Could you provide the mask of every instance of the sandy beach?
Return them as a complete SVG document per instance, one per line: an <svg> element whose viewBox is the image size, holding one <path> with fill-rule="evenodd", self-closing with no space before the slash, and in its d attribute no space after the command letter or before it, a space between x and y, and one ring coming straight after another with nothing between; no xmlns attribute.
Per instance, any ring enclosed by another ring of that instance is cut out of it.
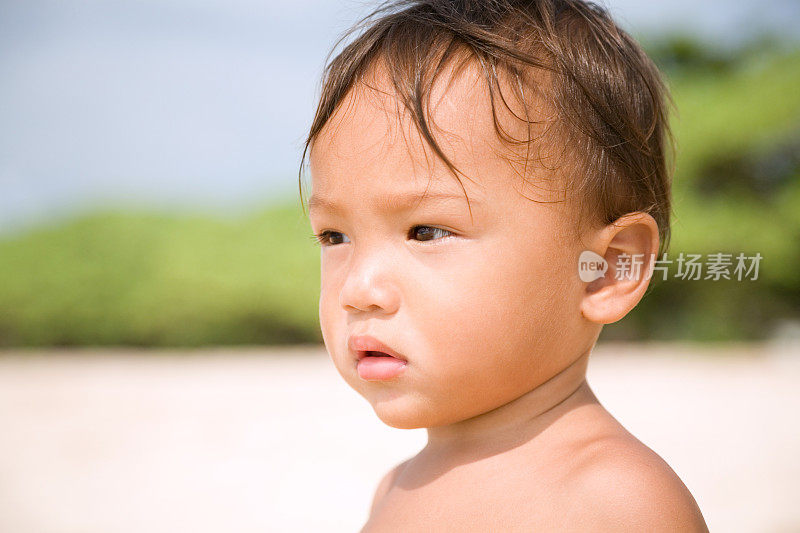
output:
<svg viewBox="0 0 800 533"><path fill-rule="evenodd" d="M17 533L250 532L356 532L364 522L375 485L386 470L425 445L425 430L398 430L382 425L366 402L342 382L321 346L281 348L168 351L105 350L0 352L0 531ZM661 455L675 470L695 496L712 532L799 532L800 426L800 346L785 344L734 345L608 344L596 347L590 363L589 382L602 403L638 438Z"/></svg>

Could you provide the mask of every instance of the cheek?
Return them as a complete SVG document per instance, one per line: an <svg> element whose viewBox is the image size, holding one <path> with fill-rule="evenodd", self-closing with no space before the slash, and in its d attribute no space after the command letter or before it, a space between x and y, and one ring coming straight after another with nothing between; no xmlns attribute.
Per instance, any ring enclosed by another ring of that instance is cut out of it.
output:
<svg viewBox="0 0 800 533"><path fill-rule="evenodd" d="M323 269L321 280L321 284L319 300L319 313L318 315L321 333L323 337L323 341L330 355L335 357L344 340L336 336L345 334L342 328L336 325L344 320L342 314L338 312L339 304L339 297L338 290L334 285L335 280L331 276L327 275Z"/></svg>
<svg viewBox="0 0 800 533"><path fill-rule="evenodd" d="M561 261L545 251L538 253L531 247L521 251L519 245L512 241L506 244L501 242L492 247L493 253L475 253L451 265L439 278L438 283L425 283L426 293L420 295L418 305L428 310L423 314L444 334L452 334L465 338L495 337L494 332L509 332L504 337L510 341L530 330L537 330L539 326L550 330L556 315L564 315L565 267Z"/></svg>
<svg viewBox="0 0 800 533"><path fill-rule="evenodd" d="M337 316L336 312L339 307L339 295L343 281L343 274L342 259L326 257L332 251L322 251L320 259L320 282L319 315L321 324L329 322Z"/></svg>
<svg viewBox="0 0 800 533"><path fill-rule="evenodd" d="M419 304L428 320L419 324L420 335L428 341L429 362L424 362L437 389L429 391L448 407L453 418L473 416L508 402L549 378L562 362L550 356L558 351L559 342L565 331L563 319L568 312L562 293L563 267L544 256L531 253L514 255L510 247L507 252L473 259L454 272L448 287L458 286L458 291L447 289L420 299Z"/></svg>

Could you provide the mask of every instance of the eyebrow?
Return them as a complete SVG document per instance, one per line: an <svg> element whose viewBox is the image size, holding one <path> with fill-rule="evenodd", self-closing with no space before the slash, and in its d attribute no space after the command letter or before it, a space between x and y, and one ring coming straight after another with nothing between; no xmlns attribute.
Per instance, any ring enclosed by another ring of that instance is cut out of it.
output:
<svg viewBox="0 0 800 533"><path fill-rule="evenodd" d="M439 202L447 200L462 199L466 196L453 193L444 193L446 192L424 194L416 192L410 192L408 193L398 194L381 198L377 204L384 210L391 211L398 211L405 210L418 202L430 202L434 201ZM347 210L341 206L325 197L313 196L309 199L308 206L309 212L320 210L326 210L341 213ZM470 198L470 204L483 204L479 199Z"/></svg>

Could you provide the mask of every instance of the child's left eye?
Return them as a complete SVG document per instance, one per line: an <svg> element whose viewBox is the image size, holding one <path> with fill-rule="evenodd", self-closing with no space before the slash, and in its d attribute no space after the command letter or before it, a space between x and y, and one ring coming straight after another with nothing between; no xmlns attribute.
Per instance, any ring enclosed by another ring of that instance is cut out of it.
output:
<svg viewBox="0 0 800 533"><path fill-rule="evenodd" d="M442 228L420 225L411 228L410 235L414 237L421 237L419 240L423 242L434 240L442 240L434 238L438 235L444 237L451 236L455 234Z"/></svg>
<svg viewBox="0 0 800 533"><path fill-rule="evenodd" d="M436 227L423 225L418 225L411 228L409 232L409 237L420 242L425 242L437 240L442 240L443 238L456 235L454 233L444 229ZM343 233L327 230L311 235L320 246L333 246L343 243L343 239L347 238Z"/></svg>

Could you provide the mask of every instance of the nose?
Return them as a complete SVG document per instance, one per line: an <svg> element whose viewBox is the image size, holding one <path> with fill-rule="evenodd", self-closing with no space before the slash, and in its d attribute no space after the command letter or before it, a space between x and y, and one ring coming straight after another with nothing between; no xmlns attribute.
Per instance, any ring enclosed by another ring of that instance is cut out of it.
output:
<svg viewBox="0 0 800 533"><path fill-rule="evenodd" d="M339 296L339 302L342 308L348 311L381 311L388 314L396 312L400 302L400 292L396 282L396 266L389 256L379 250L369 252L354 252Z"/></svg>

